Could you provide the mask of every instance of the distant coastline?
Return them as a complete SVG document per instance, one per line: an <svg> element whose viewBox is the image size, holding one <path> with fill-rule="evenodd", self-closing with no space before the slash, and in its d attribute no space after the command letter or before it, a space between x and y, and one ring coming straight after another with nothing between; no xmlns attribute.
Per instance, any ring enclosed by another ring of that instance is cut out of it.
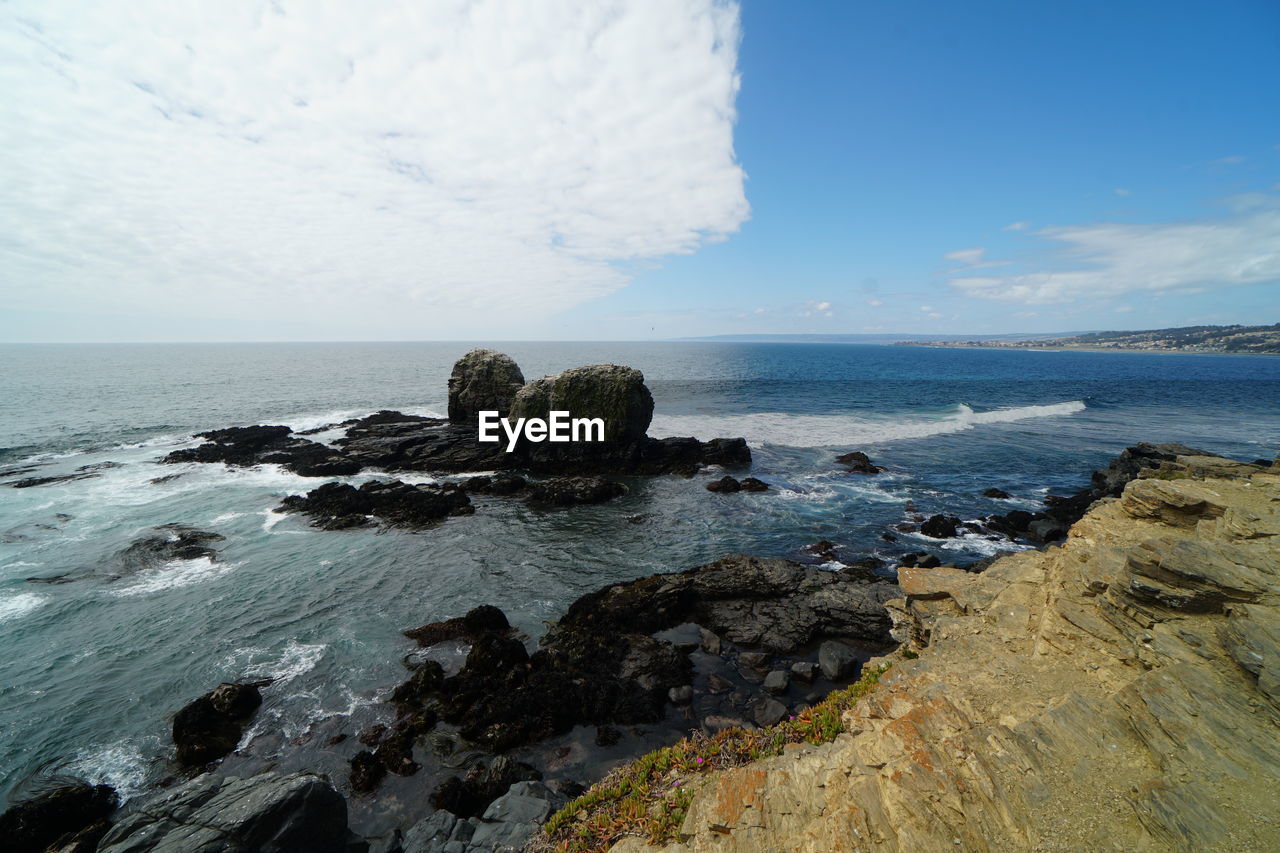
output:
<svg viewBox="0 0 1280 853"><path fill-rule="evenodd" d="M1280 323L1269 326L1197 326L1143 331L1099 332L1034 340L1011 340L1007 337L981 340L901 340L895 344L950 347L1007 349L1070 350L1108 352L1154 352L1208 354L1280 354Z"/></svg>

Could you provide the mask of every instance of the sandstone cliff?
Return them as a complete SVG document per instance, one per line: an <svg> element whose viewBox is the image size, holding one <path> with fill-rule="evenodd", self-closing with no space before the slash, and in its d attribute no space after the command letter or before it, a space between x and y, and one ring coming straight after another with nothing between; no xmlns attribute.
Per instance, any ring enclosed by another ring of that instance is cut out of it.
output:
<svg viewBox="0 0 1280 853"><path fill-rule="evenodd" d="M903 597L889 603L901 648L878 686L843 715L844 733L825 745L792 744L779 756L685 782L696 790L678 836L665 851L1238 850L1280 850L1280 463L1267 468L1215 458L1181 456L1129 484L1119 498L1097 502L1060 547L1008 556L977 576L948 568L902 570ZM625 838L612 848L619 853L649 849L641 838Z"/></svg>

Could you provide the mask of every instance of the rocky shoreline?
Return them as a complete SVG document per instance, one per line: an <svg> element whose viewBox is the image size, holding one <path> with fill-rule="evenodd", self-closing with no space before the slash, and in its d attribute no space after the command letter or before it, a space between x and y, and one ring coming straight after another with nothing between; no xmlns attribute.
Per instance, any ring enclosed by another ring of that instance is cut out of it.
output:
<svg viewBox="0 0 1280 853"><path fill-rule="evenodd" d="M346 776L326 778L303 770L228 765L271 682L218 685L177 712L172 720L176 770L163 789L117 808L115 792L78 783L56 786L0 815L0 848L73 853L284 850L414 853L520 849L550 816L577 799L595 778L573 778L555 769L560 752L597 749L613 764L651 748L653 738L715 738L739 732L770 733L779 723L807 716L828 695L875 671L864 664L892 653L898 662L920 653L943 632L929 608L953 617L949 586L921 591L922 578L941 578L952 586L1000 577L1007 562L1065 550L1097 509L1175 478L1260 474L1262 467L1230 462L1183 446L1142 444L1126 449L1077 494L1049 499L1041 512L1016 511L974 519L914 513L882 535L888 542L907 532L938 540L968 535L1050 548L1019 557L943 569L937 556L904 550L890 561L850 554L828 540L796 549L799 561L735 554L692 569L615 583L579 597L536 643L514 632L502 610L479 602L465 615L404 630L416 648L405 657L406 680L386 688L387 722L331 736L328 745L348 756ZM449 421L385 411L308 433L344 428L343 436L325 444L281 426L238 427L202 433L206 443L170 454L165 463L279 464L303 476L338 477L369 471L388 477L353 485L333 480L283 502L281 511L304 514L315 527L336 531L374 525L420 530L475 511L472 494L559 508L612 500L628 489L605 475L694 474L708 466L748 468L751 454L743 439L650 439L646 434L654 404L639 372L614 365L579 368L527 384L510 358L477 350L459 361L450 380ZM512 454L476 440L475 414L483 409L531 416L561 406L614 424L599 445L522 443ZM217 535L175 525L140 539L110 562L116 577L163 559L218 559ZM432 808L403 821L392 808L378 832L353 833L348 808L376 813L391 779L418 776ZM762 480L724 476L705 485L721 495L769 490ZM391 478L396 472L476 473L460 482L412 484ZM855 450L833 459L853 476L877 476L883 469ZM1152 498L1145 511L1158 519L1201 510ZM1233 524L1247 528L1263 516L1235 514ZM62 583L80 578L60 575L31 582ZM455 750L468 757L458 765L442 758ZM460 650L445 665L436 650ZM993 486L991 499L1009 498Z"/></svg>

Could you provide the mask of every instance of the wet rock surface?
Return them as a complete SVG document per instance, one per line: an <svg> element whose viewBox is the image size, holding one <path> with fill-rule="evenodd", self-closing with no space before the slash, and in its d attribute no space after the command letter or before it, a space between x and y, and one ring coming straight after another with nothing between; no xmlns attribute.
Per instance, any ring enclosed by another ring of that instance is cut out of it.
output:
<svg viewBox="0 0 1280 853"><path fill-rule="evenodd" d="M368 526L380 521L391 526L409 528L424 528L435 524L450 516L463 515L475 511L464 489L456 484L416 485L395 481L370 481L357 487L344 483L328 483L301 496L288 496L281 504L280 511L301 513L310 517L312 526L328 530L336 530Z"/></svg>
<svg viewBox="0 0 1280 853"><path fill-rule="evenodd" d="M49 849L78 853L94 850L98 840L108 829L107 818L118 804L118 796L110 786L77 783L53 788L12 806L0 816L0 849L12 853L42 853Z"/></svg>
<svg viewBox="0 0 1280 853"><path fill-rule="evenodd" d="M346 801L325 779L308 773L281 774L268 772L250 778L202 776L126 809L99 843L98 853L250 853L254 851L291 851L313 853L361 853L369 848L348 829Z"/></svg>
<svg viewBox="0 0 1280 853"><path fill-rule="evenodd" d="M874 464L864 452L854 451L836 456L836 462L846 466L847 472L869 475L875 475L881 473L884 469Z"/></svg>
<svg viewBox="0 0 1280 853"><path fill-rule="evenodd" d="M563 477L536 482L529 486L528 500L532 503L550 506L566 506L603 503L626 494L629 489L623 484L600 477Z"/></svg>
<svg viewBox="0 0 1280 853"><path fill-rule="evenodd" d="M360 470L361 464L327 445L294 436L288 426L265 426L261 425L214 430L196 434L200 438L206 438L207 442L197 447L178 450L167 455L161 462L173 464L187 462L220 463L242 467L270 463L277 463L299 475L320 477L350 475Z"/></svg>
<svg viewBox="0 0 1280 853"><path fill-rule="evenodd" d="M172 728L173 740L177 749L177 759L180 764L191 766L203 766L224 757L235 749L243 734L245 725L262 702L260 688L269 685L269 680L243 684L225 683L183 707L174 717Z"/></svg>

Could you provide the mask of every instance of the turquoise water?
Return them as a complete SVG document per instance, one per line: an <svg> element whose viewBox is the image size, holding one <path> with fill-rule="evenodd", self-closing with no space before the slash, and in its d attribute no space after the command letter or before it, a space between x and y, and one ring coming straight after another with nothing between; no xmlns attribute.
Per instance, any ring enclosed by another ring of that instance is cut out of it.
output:
<svg viewBox="0 0 1280 853"><path fill-rule="evenodd" d="M272 510L284 498L320 484L270 466L255 469L155 464L199 429L251 423L288 423L301 430L384 408L443 413L448 369L469 343L0 346L0 471L36 470L0 476L0 804L42 774L75 773L135 794L167 773L171 713L220 681L277 677L243 747L256 761L287 760L339 775L349 751L322 749L320 735L355 727L384 713L377 696L403 677L404 629L488 603L499 605L533 638L575 597L609 582L690 567L734 551L786 556L823 537L864 550L935 550L952 559L976 559L996 547L984 540L883 542L878 534L902 518L904 503L975 517L1011 506L978 497L983 488L999 485L1032 509L1047 491L1079 488L1090 470L1133 442L1177 440L1242 459L1271 458L1280 450L1280 358L1027 352L798 344L486 343L514 356L529 379L580 364L611 361L643 369L656 398L653 435L746 436L756 457L754 473L776 487L767 495L712 495L701 487L708 477L630 479L631 494L603 506L544 512L500 498L480 499L477 513L424 532L318 531ZM132 541L169 522L222 534L219 558L158 565L116 579L113 557ZM832 463L833 450L862 449L891 470L878 478L852 477ZM7 488L4 481L107 464L88 479L24 489ZM82 579L56 585L27 583L26 577L68 574Z"/></svg>

